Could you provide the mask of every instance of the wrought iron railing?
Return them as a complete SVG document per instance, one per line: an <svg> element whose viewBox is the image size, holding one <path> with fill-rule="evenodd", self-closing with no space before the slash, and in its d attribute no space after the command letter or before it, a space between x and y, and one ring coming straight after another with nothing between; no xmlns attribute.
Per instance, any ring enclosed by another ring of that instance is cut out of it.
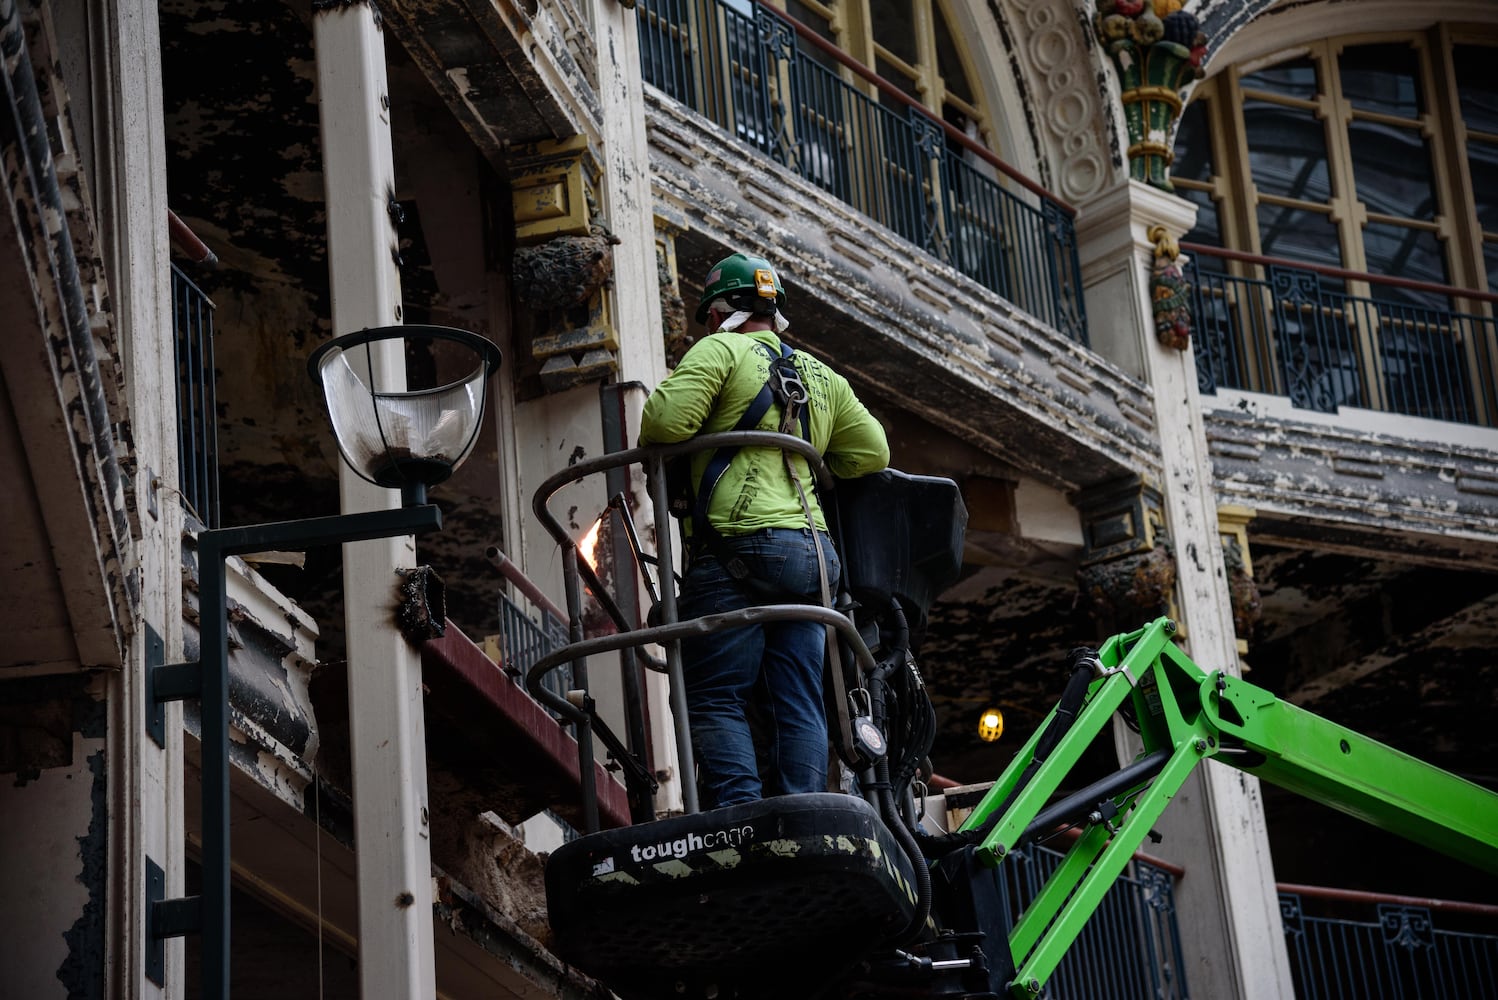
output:
<svg viewBox="0 0 1498 1000"><path fill-rule="evenodd" d="M181 495L207 529L219 528L220 505L216 425L216 388L213 338L214 303L174 264L171 268L171 282L177 392L178 478Z"/></svg>
<svg viewBox="0 0 1498 1000"><path fill-rule="evenodd" d="M1093 997L1147 997L1153 1000L1185 1000L1189 996L1173 896L1173 875L1168 869L1140 857L1131 862L1110 889L1049 980L1037 1000L1074 1000ZM1031 902L1062 862L1064 854L1043 845L1010 852L992 876L999 879L1001 896L1013 919Z"/></svg>
<svg viewBox="0 0 1498 1000"><path fill-rule="evenodd" d="M1079 262L1071 209L1030 181L1016 176L988 153L866 70L856 73L850 60L780 13L747 0L639 0L642 73L647 82L715 122L744 143L826 191L1080 343L1087 341ZM999 180L1006 170L1016 192Z"/></svg>
<svg viewBox="0 0 1498 1000"><path fill-rule="evenodd" d="M1478 997L1498 997L1498 935L1491 932L1498 923L1498 907L1446 903L1453 913L1427 902L1389 897L1389 901L1365 903L1361 909L1373 919L1308 912L1307 901L1312 909L1326 910L1331 902L1353 894L1304 887L1305 892L1280 892L1280 904L1292 974L1300 1000L1375 1000L1416 997L1426 1000L1466 1000ZM1479 910L1486 910L1485 932L1452 925Z"/></svg>
<svg viewBox="0 0 1498 1000"><path fill-rule="evenodd" d="M1185 272L1193 287L1193 331L1199 387L1204 394L1228 387L1286 396L1298 407L1325 412L1351 406L1453 422L1494 425L1493 385L1498 384L1498 328L1492 315L1456 307L1460 301L1498 303L1498 296L1371 275L1188 244L1192 257Z"/></svg>
<svg viewBox="0 0 1498 1000"><path fill-rule="evenodd" d="M554 650L568 644L568 630L563 613L498 546L490 546L485 554L503 576L528 603L528 609L501 590L498 596L498 609L500 621L501 667L512 678L522 680L534 664ZM545 678L542 685L548 692L564 699L573 686L572 666L564 663ZM558 714L543 703L542 707L556 718Z"/></svg>
<svg viewBox="0 0 1498 1000"><path fill-rule="evenodd" d="M520 679L542 657L567 643L566 625L542 608L532 614L501 592L499 599L503 669L512 676ZM571 685L571 665L564 665L546 676L542 686L561 697L565 697Z"/></svg>

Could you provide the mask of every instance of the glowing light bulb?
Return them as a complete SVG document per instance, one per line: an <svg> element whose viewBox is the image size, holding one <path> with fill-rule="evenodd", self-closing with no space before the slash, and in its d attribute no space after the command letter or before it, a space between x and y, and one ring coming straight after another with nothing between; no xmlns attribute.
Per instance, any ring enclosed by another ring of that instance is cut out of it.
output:
<svg viewBox="0 0 1498 1000"><path fill-rule="evenodd" d="M1003 717L1001 711L996 708L988 708L980 716L978 727L979 738L986 742L993 742L999 739L1003 730Z"/></svg>

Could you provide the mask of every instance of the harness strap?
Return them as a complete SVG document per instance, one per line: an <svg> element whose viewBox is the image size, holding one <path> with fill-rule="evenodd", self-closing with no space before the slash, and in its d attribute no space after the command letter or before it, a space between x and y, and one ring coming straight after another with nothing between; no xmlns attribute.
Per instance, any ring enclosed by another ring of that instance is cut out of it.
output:
<svg viewBox="0 0 1498 1000"><path fill-rule="evenodd" d="M736 431L754 430L777 398L785 406L787 418L798 414L802 437L810 441L809 410L805 405L807 392L791 361L794 350L782 341L780 358L767 345L757 342L755 346L771 358L770 376L732 429ZM713 493L740 447L732 446L715 450L709 460L696 490L692 513L693 545L712 541L718 534L708 521L708 508ZM728 567L731 574L738 578L738 574ZM784 423L781 431L790 432Z"/></svg>

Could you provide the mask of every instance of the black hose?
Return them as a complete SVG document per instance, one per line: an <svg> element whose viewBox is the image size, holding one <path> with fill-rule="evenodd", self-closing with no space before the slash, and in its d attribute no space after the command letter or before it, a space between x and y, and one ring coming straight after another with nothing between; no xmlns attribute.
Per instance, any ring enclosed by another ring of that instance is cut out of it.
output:
<svg viewBox="0 0 1498 1000"><path fill-rule="evenodd" d="M1160 749L1081 789L1042 809L1028 825L1016 842L1016 848L1053 831L1059 825L1079 825L1102 802L1124 795L1148 782L1158 775L1172 756L1172 750Z"/></svg>
<svg viewBox="0 0 1498 1000"><path fill-rule="evenodd" d="M1038 740L1031 759L1004 800L976 828L921 837L928 857L940 858L969 845L980 843L998 823L1072 725L1083 706L1096 662L1096 652L1080 646L1068 655L1069 680L1053 716Z"/></svg>
<svg viewBox="0 0 1498 1000"><path fill-rule="evenodd" d="M905 654L908 650L910 633L908 622L898 599L893 597L890 603L892 616L896 624L895 635L890 645L890 654L885 661L886 665L881 667L876 675L880 681L886 679L895 668L905 662Z"/></svg>
<svg viewBox="0 0 1498 1000"><path fill-rule="evenodd" d="M899 815L891 788L888 783L889 772L887 758L881 758L876 767L879 783L880 810L888 827L909 859L916 878L916 911L911 920L889 944L895 947L903 946L913 941L925 927L930 914L932 899L932 885L930 872L924 856L914 836Z"/></svg>
<svg viewBox="0 0 1498 1000"><path fill-rule="evenodd" d="M895 755L900 764L894 769L893 788L899 791L908 785L921 761L928 753L935 736L936 723L934 709L916 672L909 654L909 621L898 598L891 600L890 615L896 623L891 655L883 661L876 675L876 681L887 683L897 668L905 667L903 696L893 699L900 713L902 744L901 752ZM895 749L894 726L889 729L892 754Z"/></svg>

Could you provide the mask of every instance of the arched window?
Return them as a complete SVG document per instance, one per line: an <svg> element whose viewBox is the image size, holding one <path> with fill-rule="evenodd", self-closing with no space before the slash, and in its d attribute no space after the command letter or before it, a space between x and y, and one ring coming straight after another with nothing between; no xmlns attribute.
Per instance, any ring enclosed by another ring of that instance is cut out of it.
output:
<svg viewBox="0 0 1498 1000"><path fill-rule="evenodd" d="M1498 33L1439 27L1426 32L1352 36L1313 42L1225 69L1199 85L1180 119L1171 178L1178 193L1199 204L1198 224L1188 241L1283 260L1284 266L1201 253L1195 264L1219 284L1216 302L1204 301L1205 349L1215 385L1287 393L1300 405L1326 410L1351 405L1467 422L1493 422L1494 303L1425 286L1448 286L1482 293L1498 291L1498 73ZM1248 280L1268 285L1261 307L1246 307Z"/></svg>
<svg viewBox="0 0 1498 1000"><path fill-rule="evenodd" d="M943 0L831 0L830 4L815 0L779 0L773 4L947 122L953 124L980 143L991 147L991 123L980 96L970 80L966 54L951 27ZM890 107L898 103L888 95L844 69L845 80L858 85L871 97Z"/></svg>

